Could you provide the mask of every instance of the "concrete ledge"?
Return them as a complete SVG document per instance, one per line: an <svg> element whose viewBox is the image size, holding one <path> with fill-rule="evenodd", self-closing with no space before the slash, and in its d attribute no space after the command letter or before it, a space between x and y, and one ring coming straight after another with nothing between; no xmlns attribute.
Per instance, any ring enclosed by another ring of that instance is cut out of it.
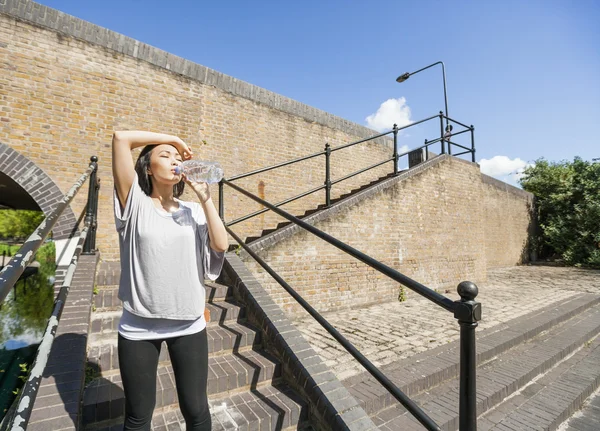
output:
<svg viewBox="0 0 600 431"><path fill-rule="evenodd" d="M533 194L525 191L521 189L482 173L481 176L483 184L488 184L501 190L515 195L521 197L532 200L534 196Z"/></svg>
<svg viewBox="0 0 600 431"><path fill-rule="evenodd" d="M312 419L318 422L317 429L342 430L374 430L378 429L355 399L336 377L329 367L325 364L283 312L246 267L239 257L233 253L227 253L223 273L235 286L234 293L248 306L248 317L250 322L261 330L270 352L280 359L283 366L284 381L308 401Z"/></svg>

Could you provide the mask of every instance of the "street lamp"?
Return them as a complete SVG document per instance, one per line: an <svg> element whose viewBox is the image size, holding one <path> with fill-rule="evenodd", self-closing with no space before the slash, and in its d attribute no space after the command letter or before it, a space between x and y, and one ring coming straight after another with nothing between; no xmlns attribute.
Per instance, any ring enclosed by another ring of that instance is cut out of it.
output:
<svg viewBox="0 0 600 431"><path fill-rule="evenodd" d="M451 130L449 126L448 113L448 108L447 95L446 84L445 67L442 61L437 62L416 71L411 73L405 73L399 76L396 80L399 83L406 81L409 77L438 64L442 65L443 79L444 96L445 104L446 128L446 132L450 132Z"/></svg>

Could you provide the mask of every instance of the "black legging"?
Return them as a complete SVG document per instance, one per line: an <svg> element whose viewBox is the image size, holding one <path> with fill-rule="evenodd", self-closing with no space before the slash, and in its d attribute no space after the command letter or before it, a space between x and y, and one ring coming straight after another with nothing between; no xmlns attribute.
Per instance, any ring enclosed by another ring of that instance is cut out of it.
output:
<svg viewBox="0 0 600 431"><path fill-rule="evenodd" d="M158 360L162 341L166 341L175 377L180 409L186 421L186 430L191 431L211 431L211 419L207 397L208 350L206 329L198 333L190 335L160 340L134 341L126 339L119 334L118 341L118 348L120 369L126 401L124 430L137 430L150 431L152 417L156 401L156 384Z"/></svg>

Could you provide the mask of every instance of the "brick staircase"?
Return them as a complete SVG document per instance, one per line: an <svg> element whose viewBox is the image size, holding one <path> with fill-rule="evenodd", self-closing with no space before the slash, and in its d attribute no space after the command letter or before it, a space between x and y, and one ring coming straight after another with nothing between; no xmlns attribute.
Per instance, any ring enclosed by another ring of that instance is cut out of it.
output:
<svg viewBox="0 0 600 431"><path fill-rule="evenodd" d="M391 173L376 179L367 184L352 190L351 191L341 195L337 198L331 200L330 203L332 205L360 192L376 185L386 180L395 176L393 172ZM271 233L290 225L292 223L286 220L285 222L281 222L274 228L267 229L263 230L259 236L253 236L245 238L245 243L249 244ZM320 211L326 209L326 204L321 204L314 208L306 211L301 215L297 217L302 219ZM405 171L399 171L400 173Z"/></svg>
<svg viewBox="0 0 600 431"><path fill-rule="evenodd" d="M308 427L306 403L291 390L281 379L281 366L274 357L262 350L260 333L246 323L244 306L232 299L231 287L213 282L207 282L207 305L211 312L211 321L207 327L209 354L208 392L213 422L213 430L246 429L250 430L267 429L302 429ZM97 276L97 293L94 299L95 309L92 313L88 347L88 373L95 371L96 377L85 389L82 409L84 430L120 429L124 411L124 397L119 371L117 348L117 329L122 307L117 297L118 263L102 263ZM153 424L153 430L179 429L184 422L179 410L173 372L164 342L159 360L157 383L157 401Z"/></svg>
<svg viewBox="0 0 600 431"><path fill-rule="evenodd" d="M569 301L558 303L478 334L477 347L478 358L477 387L478 430L554 430L580 408L588 397L600 386L600 295L578 294ZM459 385L458 378L459 367L458 341L382 367L382 371L418 404L444 430L458 430ZM344 384L379 428L384 431L422 429L421 425L370 376L362 374L343 380Z"/></svg>

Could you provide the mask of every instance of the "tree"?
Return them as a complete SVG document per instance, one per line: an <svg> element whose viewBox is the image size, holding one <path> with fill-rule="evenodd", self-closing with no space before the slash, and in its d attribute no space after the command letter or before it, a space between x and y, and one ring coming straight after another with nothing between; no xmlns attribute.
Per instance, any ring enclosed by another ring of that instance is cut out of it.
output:
<svg viewBox="0 0 600 431"><path fill-rule="evenodd" d="M0 238L17 238L21 239L26 238L36 229L45 217L44 213L40 211L22 210L13 210L5 209L0 211Z"/></svg>
<svg viewBox="0 0 600 431"><path fill-rule="evenodd" d="M556 256L562 258L566 264L600 268L600 163L587 162L576 156L573 162L549 162L543 159L537 160L533 166L526 168L520 182L524 190L528 191L535 195L538 222L540 230L533 240L533 244L542 257Z"/></svg>

